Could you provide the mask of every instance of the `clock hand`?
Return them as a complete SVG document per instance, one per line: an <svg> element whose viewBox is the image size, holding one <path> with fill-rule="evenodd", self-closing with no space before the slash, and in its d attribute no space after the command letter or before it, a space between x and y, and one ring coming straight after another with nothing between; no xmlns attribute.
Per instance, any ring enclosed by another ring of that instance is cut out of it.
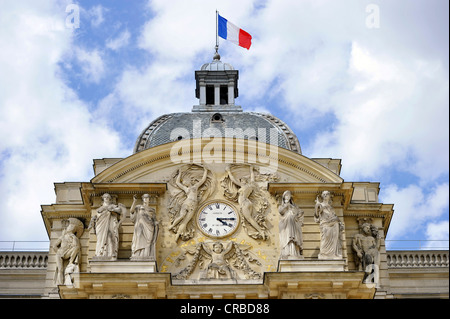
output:
<svg viewBox="0 0 450 319"><path fill-rule="evenodd" d="M219 218L218 216L217 220L221 222L223 225L227 226L232 227L232 224L228 224L225 222L223 221L226 220L235 220L235 218Z"/></svg>
<svg viewBox="0 0 450 319"><path fill-rule="evenodd" d="M225 218L221 218L217 217L217 220L221 222L223 225L228 226L228 224L222 220Z"/></svg>

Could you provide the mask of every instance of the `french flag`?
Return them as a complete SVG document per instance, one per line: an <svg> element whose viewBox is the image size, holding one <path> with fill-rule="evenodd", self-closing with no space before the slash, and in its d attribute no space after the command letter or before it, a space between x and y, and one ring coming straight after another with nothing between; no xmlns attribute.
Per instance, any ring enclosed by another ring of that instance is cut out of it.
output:
<svg viewBox="0 0 450 319"><path fill-rule="evenodd" d="M219 15L218 16L218 35L222 38L230 41L244 48L249 49L251 45L252 36L248 33L230 22L226 19Z"/></svg>

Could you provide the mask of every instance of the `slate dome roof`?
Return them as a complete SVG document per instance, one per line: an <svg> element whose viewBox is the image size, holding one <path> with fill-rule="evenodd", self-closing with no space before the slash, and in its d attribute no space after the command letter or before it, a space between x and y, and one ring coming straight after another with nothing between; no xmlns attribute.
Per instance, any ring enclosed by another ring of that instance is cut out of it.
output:
<svg viewBox="0 0 450 319"><path fill-rule="evenodd" d="M261 113L249 112L191 112L189 113L175 113L163 115L151 122L143 131L138 138L135 145L134 152L135 153L154 147L179 140L184 139L203 137L233 137L247 139L253 139L280 147L301 154L301 148L297 137L289 127L282 121L273 115Z"/></svg>

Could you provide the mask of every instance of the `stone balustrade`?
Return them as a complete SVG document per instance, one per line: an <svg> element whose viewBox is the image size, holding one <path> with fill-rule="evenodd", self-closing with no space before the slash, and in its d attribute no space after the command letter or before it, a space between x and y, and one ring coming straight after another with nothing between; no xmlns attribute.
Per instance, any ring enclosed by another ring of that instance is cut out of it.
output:
<svg viewBox="0 0 450 319"><path fill-rule="evenodd" d="M389 268L413 268L436 267L449 267L449 251L435 250L413 250L411 251L387 251L387 262ZM0 252L0 269L38 269L47 267L48 259L48 252Z"/></svg>
<svg viewBox="0 0 450 319"><path fill-rule="evenodd" d="M48 252L0 252L0 269L46 269L48 262Z"/></svg>
<svg viewBox="0 0 450 319"><path fill-rule="evenodd" d="M412 250L410 251L387 251L387 262L389 268L415 268L438 267L449 267L449 250Z"/></svg>

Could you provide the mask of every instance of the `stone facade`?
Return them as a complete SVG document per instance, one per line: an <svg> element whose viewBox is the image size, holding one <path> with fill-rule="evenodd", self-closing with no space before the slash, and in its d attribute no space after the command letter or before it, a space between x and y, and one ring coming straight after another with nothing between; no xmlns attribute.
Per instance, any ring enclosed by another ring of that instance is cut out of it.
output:
<svg viewBox="0 0 450 319"><path fill-rule="evenodd" d="M220 57L215 56L214 67L205 65L196 78L200 103L191 113L166 115L151 123L138 138L133 155L123 158L94 160L94 177L88 182L55 183L56 200L54 204L42 206L42 217L50 239L49 254L0 253L0 289L2 296L11 297L19 296L27 286L28 297L75 299L211 298L356 299L422 297L448 298L448 252L387 252L384 241L394 212L392 204L379 203L379 183L347 182L340 177L341 161L337 159L314 159L302 155L298 139L284 123L272 116L245 112L233 103L237 95L237 70L220 67ZM203 94L222 94L212 98Z"/></svg>
<svg viewBox="0 0 450 319"><path fill-rule="evenodd" d="M313 299L343 297L335 292L339 285L344 286L344 282L332 284L330 277L323 273L319 275L315 268L305 268L306 272L292 276L289 286L284 282L277 281L275 273L266 274L262 285L249 285L238 291L229 287L222 287L220 291L215 291L208 287L197 285L185 285L174 289L170 282L169 274L158 275L151 271L145 273L131 275L128 280L136 280L143 277L147 280L151 280L153 291L149 294L149 284L145 283L130 285L129 290L140 288L141 292L140 297L165 298L197 298L201 297L222 298L304 298ZM388 276L390 285L390 294L379 291L374 298L422 298L449 298L449 260L448 251L436 250L416 250L414 251L387 251ZM48 261L48 252L0 252L0 298L49 298L44 293ZM325 292L326 289L312 291L312 285L325 284L334 285L333 291ZM104 290L102 275L97 275L97 284L90 285L100 291ZM127 295L124 290L120 293L110 293L106 298L132 297L132 293ZM69 294L73 291L69 288L63 289L68 296L79 298L84 297L77 294ZM310 266L317 267L313 261ZM109 283L108 287L113 287L113 283ZM120 261L117 267L122 267ZM320 267L327 267L323 263ZM110 278L107 274L103 277Z"/></svg>

